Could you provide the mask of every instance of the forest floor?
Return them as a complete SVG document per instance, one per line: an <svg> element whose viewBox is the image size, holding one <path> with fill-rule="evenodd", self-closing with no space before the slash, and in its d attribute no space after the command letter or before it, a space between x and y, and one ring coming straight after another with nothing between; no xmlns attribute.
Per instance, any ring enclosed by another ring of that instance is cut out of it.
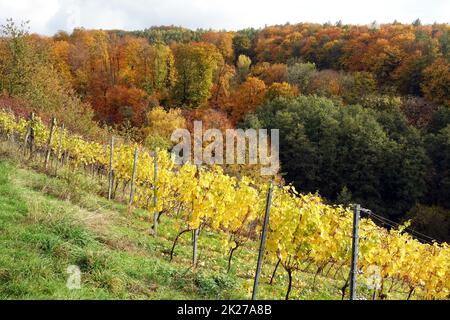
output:
<svg viewBox="0 0 450 320"><path fill-rule="evenodd" d="M175 249L174 259L170 262L170 249L179 230L177 219L163 215L156 238L149 233L152 224L149 211L133 209L117 201L109 201L101 196L105 184L88 176L81 170L60 169L57 176L43 171L41 161L24 160L1 143L0 153L0 299L250 299L257 257L257 242L249 242L235 252L230 272L227 272L228 257L223 245L223 235L203 230L199 236L198 265L193 271L191 262L192 252L191 235L187 233L183 235ZM316 275L314 269L307 272L297 272L290 299L341 299L341 288L344 282L342 277L327 277L322 274ZM287 274L280 266L272 284L268 284L275 265L265 259L258 295L259 299L284 299L287 286ZM81 285L79 289L69 289L66 285L69 276L67 268L73 264L81 269ZM371 294L368 288L361 284L359 294L369 300Z"/></svg>

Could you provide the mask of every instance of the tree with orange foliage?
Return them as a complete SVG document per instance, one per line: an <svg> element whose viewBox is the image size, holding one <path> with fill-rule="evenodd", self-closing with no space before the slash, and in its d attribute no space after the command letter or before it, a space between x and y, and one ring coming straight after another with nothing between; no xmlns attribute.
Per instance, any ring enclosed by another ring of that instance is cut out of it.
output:
<svg viewBox="0 0 450 320"><path fill-rule="evenodd" d="M234 127L231 120L227 115L225 112L218 110L214 110L208 109L203 112L200 118L203 122L203 128L205 129L216 128L225 132L226 129L230 129Z"/></svg>
<svg viewBox="0 0 450 320"><path fill-rule="evenodd" d="M287 65L278 63L276 64L271 64L267 62L263 62L255 65L251 71L251 75L260 79L265 82L266 85L270 85L275 82L282 82L286 81L287 73Z"/></svg>
<svg viewBox="0 0 450 320"><path fill-rule="evenodd" d="M315 73L312 77L307 93L310 94L316 94L322 96L331 97L340 95L341 89L340 74L333 70L324 70Z"/></svg>
<svg viewBox="0 0 450 320"><path fill-rule="evenodd" d="M229 32L214 32L210 31L202 35L201 41L215 45L218 50L221 54L227 63L231 64L233 60L233 39L234 35Z"/></svg>
<svg viewBox="0 0 450 320"><path fill-rule="evenodd" d="M140 89L134 88L129 88L125 86L118 85L110 88L107 91L105 99L105 104L103 109L99 110L101 118L105 120L109 123L125 124L127 122L134 126L141 126L145 118L145 113L148 106L148 98L146 92Z"/></svg>
<svg viewBox="0 0 450 320"><path fill-rule="evenodd" d="M450 84L450 65L447 61L442 58L438 58L430 65L424 70L424 80L421 85L424 95L428 100L433 102L437 104L441 104L446 106L450 106L450 96L449 92Z"/></svg>
<svg viewBox="0 0 450 320"><path fill-rule="evenodd" d="M231 111L232 119L236 122L242 119L242 118L246 113L254 111L257 107L263 103L267 89L265 83L261 80L255 77L248 77L246 81L239 85L234 95L234 101L233 106Z"/></svg>

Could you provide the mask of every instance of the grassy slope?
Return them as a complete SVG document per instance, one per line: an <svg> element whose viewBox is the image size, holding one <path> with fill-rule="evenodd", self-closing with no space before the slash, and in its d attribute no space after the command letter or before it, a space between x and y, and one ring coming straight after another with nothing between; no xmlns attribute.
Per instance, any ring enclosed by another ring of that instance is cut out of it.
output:
<svg viewBox="0 0 450 320"><path fill-rule="evenodd" d="M129 211L126 206L116 202L109 202L98 195L101 187L98 182L91 180L80 173L66 171L55 177L40 173L2 155L0 159L0 251L0 299L210 299L246 299L250 297L253 276L257 255L255 243L250 243L236 251L231 272L226 274L227 258L223 248L221 236L207 231L202 232L199 239L199 266L194 273L190 266L191 250L189 234L185 234L177 247L175 259L169 263L169 251L177 231L175 218L163 217L159 228L160 236L156 238L149 235L150 221L148 213L142 210ZM316 283L316 289L312 290L313 274L302 272L293 289L291 299L339 299L342 281L335 281L318 275ZM273 267L266 262L261 283L259 298L283 299L286 287L286 276L284 270L279 269L274 285L267 285ZM82 272L82 287L78 290L66 289L67 267L73 264L78 265Z"/></svg>

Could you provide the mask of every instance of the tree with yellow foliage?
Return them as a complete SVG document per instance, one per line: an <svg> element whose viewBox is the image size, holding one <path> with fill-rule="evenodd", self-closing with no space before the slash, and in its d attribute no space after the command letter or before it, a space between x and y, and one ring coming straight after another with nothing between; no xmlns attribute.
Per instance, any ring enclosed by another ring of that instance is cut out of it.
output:
<svg viewBox="0 0 450 320"><path fill-rule="evenodd" d="M153 147L158 146L163 147L167 147L171 145L170 138L173 131L179 128L186 128L186 123L185 119L181 114L181 109L171 109L167 111L163 108L159 106L157 106L147 113L147 124L142 130L145 140L146 145Z"/></svg>
<svg viewBox="0 0 450 320"><path fill-rule="evenodd" d="M265 95L265 99L267 100L271 100L277 97L293 97L298 94L298 89L295 87L286 82L281 82L283 83L274 82L268 89Z"/></svg>

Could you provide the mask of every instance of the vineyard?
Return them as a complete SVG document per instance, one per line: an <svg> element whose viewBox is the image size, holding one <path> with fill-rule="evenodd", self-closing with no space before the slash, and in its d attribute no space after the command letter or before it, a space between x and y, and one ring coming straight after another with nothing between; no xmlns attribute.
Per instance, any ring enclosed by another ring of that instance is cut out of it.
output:
<svg viewBox="0 0 450 320"><path fill-rule="evenodd" d="M119 198L120 191L131 209L138 208L147 210L153 224L148 224L148 232L155 237L160 236L157 225L174 223L177 230L170 252L170 260L176 259L173 254L180 238L190 232L193 237L192 268L197 267L197 240L205 230L221 234L225 242L223 246L228 262L228 271L233 265L233 254L260 237L268 191L272 187L272 195L266 245L263 264L272 266L272 279L278 273L284 271L288 276L286 299L290 295L293 283L300 273L307 269L313 269L316 274L342 276L344 298L349 282L352 240L352 210L346 207L328 205L318 194L301 194L291 185L278 185L258 184L246 177L237 178L226 175L218 165L206 168L187 163L181 166L174 165L170 152L164 151L149 151L136 144L111 142L103 144L87 140L66 130L54 121L48 127L37 117L17 119L11 112L0 111L0 132L2 139L20 147L20 152L27 157L42 155L44 166L55 172L62 166L84 169L86 173L108 184L104 195L110 199ZM369 216L360 219L358 268L362 282L374 279L373 297L386 298L394 286L405 289L405 299L448 299L450 295L450 246L445 243L423 243L409 234L407 224L389 230L374 223Z"/></svg>

